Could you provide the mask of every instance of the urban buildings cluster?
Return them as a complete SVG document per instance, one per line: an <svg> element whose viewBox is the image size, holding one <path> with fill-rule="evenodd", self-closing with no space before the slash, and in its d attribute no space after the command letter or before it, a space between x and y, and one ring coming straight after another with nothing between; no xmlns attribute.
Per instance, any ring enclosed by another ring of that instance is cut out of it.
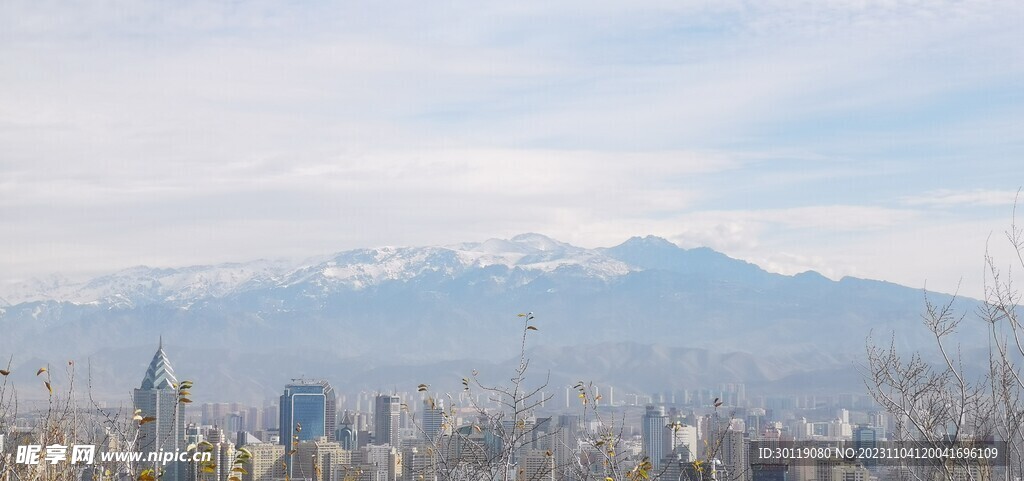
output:
<svg viewBox="0 0 1024 481"><path fill-rule="evenodd" d="M866 481L893 475L879 467L849 462L832 462L814 465L754 462L750 454L751 442L807 441L873 443L886 439L893 428L892 418L874 408L870 398L858 395L747 397L744 384L731 383L708 389L648 394L625 394L616 399L613 387L594 388L603 392L589 408L602 412L600 418L581 412L573 388L566 388L565 404L551 391L543 394L533 410L518 418L501 418L501 400L472 396L467 392L437 400L421 389L414 392L339 393L327 380L295 379L283 387L281 397L260 407L237 403L207 403L192 407L182 401L182 389L161 343L133 397L138 430L135 440L116 439L107 428L98 446L101 451L132 449L145 453L200 449L212 454L210 462L139 463L135 470L151 468L165 481L229 481L233 476L245 481L315 480L320 481L422 481L452 478L459 460L480 466L499 459L518 481L582 481L583 473L599 473L612 462L631 468L648 461L650 479L676 480L769 481ZM9 466L14 446L33 442L36 427L28 416L14 426L0 426L0 446ZM109 466L82 466L81 480L97 479L97 470L111 471ZM601 432L616 432L610 447L594 441ZM503 450L510 454L503 459L495 454Z"/></svg>

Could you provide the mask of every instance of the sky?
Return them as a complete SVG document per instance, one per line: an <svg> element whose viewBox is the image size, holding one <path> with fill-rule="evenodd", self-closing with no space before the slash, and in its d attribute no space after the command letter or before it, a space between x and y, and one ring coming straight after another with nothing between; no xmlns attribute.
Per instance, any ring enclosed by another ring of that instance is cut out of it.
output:
<svg viewBox="0 0 1024 481"><path fill-rule="evenodd" d="M684 247L706 246L787 275L814 269L835 280L848 274L981 298L986 248L1005 266L1014 260L1002 233L1010 227L1016 193L1024 181L1024 3L1017 1L660 1L466 2L70 1L0 1L0 286L58 273L75 279L137 265L176 266L267 258L300 258L354 248L387 245L444 245L536 231L584 247L613 246L634 235L660 235Z"/></svg>

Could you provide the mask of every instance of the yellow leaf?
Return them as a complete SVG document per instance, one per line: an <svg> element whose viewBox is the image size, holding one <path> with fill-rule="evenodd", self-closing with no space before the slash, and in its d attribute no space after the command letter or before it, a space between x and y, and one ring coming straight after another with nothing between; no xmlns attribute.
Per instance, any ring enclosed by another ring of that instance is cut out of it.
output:
<svg viewBox="0 0 1024 481"><path fill-rule="evenodd" d="M48 390L50 395L54 394L53 393L53 390L51 385L50 382L46 381L48 382L44 382L45 385Z"/></svg>
<svg viewBox="0 0 1024 481"><path fill-rule="evenodd" d="M47 372L48 369L46 367L42 367L37 371L36 375L38 376L43 373L46 372Z"/></svg>
<svg viewBox="0 0 1024 481"><path fill-rule="evenodd" d="M139 420L139 424L140 426L156 421L156 417L146 417Z"/></svg>

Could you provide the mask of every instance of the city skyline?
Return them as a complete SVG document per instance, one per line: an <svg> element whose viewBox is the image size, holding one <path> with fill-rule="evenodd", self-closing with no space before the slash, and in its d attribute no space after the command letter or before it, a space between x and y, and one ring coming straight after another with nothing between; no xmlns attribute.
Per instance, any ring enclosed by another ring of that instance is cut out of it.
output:
<svg viewBox="0 0 1024 481"><path fill-rule="evenodd" d="M225 481L236 472L243 481L278 481L290 472L293 479L334 479L356 472L359 480L384 481L460 479L460 473L473 473L472 480L512 470L524 481L566 481L590 479L582 473L602 473L599 477L617 479L618 469L643 469L651 479L699 481L702 464L718 471L717 479L732 481L821 481L823 476L834 481L900 479L892 461L871 462L871 457L816 461L795 457L783 463L765 457L764 449L903 449L917 444L899 444L901 427L872 400L863 401L852 395L815 397L801 401L786 397L768 398L756 395L750 399L743 384L724 383L715 390L686 390L678 400L675 393L655 393L644 400L615 404L611 390L581 383L569 389L581 395L560 399L540 391L487 387L474 381L460 395L447 397L454 403L447 409L432 400L442 394L421 383L414 392L362 393L355 399L337 398L335 390L326 380L296 379L286 386L279 405L253 406L236 402L203 404L188 411L178 395L191 381L178 381L161 341L135 397L136 417L140 434L136 448L142 455L154 450L143 445L168 426L176 426L162 436L160 452L175 453L186 451L213 454L203 462L140 463L136 469L154 469L164 479ZM0 433L0 475L11 475L34 463L4 453L3 439L11 434L22 449L47 411L20 411ZM125 469L123 465L106 463L119 444L109 431L99 447L100 466L71 469L85 477L97 469ZM980 450L993 459L1007 446L983 438ZM104 427L112 415L95 413L82 419ZM580 465L574 461L608 451L606 461ZM267 414L280 410L279 425L266 425ZM339 419L346 439L336 441L333 428ZM440 406L438 421L426 415ZM421 410L412 400L424 397ZM519 402L504 400L503 396L514 396ZM429 434L434 424L441 430Z"/></svg>

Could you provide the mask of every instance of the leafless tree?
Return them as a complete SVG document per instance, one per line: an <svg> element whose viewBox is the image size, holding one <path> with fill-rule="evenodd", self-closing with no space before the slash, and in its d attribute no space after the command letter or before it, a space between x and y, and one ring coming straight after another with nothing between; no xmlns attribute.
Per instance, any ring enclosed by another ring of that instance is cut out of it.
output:
<svg viewBox="0 0 1024 481"><path fill-rule="evenodd" d="M1008 480L1018 480L1024 473L1024 383L1020 369L1024 360L1024 333L1019 319L1020 295L1013 284L1013 269L1024 269L1024 231L1016 224L1016 202L1009 229L1004 232L1005 240L1016 253L1009 268L1003 269L987 249L984 258L985 271L984 290L979 307L973 311L957 310L957 295L946 302L936 303L926 294L922 323L934 342L930 353L900 353L894 341L881 345L869 336L864 378L867 389L877 402L895 418L894 439L927 447L970 446L982 442L1004 442L1005 468L993 469L992 463L970 459L948 459L944 462L899 466L902 472L917 479L939 480L989 479L1000 474ZM972 362L960 342L962 335L984 332L988 346L966 346L986 348L983 362Z"/></svg>
<svg viewBox="0 0 1024 481"><path fill-rule="evenodd" d="M154 421L152 414L125 407L111 408L103 406L93 398L91 375L87 375L85 399L80 399L75 361L67 361L60 383L56 383L49 365L39 368L35 374L46 400L31 409L26 409L25 403L19 403L18 392L10 380L12 360L0 370L0 431L9 432L6 449L0 453L0 481L78 481L82 479L155 481L162 474L154 469L148 469L139 462L124 458L103 462L101 454L106 451L128 452L135 449L141 426ZM42 446L37 463L17 462L17 451L28 445ZM90 464L73 462L74 446L92 446L95 450ZM176 388L178 403L192 402L188 399L192 381L182 381ZM48 447L61 454L52 463L47 459ZM20 419L29 424L22 429L15 427Z"/></svg>
<svg viewBox="0 0 1024 481"><path fill-rule="evenodd" d="M441 434L429 436L420 418L413 423L425 441L430 460L412 479L420 481L541 481L549 479L587 481L633 481L666 479L666 469L654 469L651 459L629 455L624 447L626 422L624 418L610 418L600 408L603 400L593 382L580 381L573 386L580 403L576 417L579 428L557 425L551 420L544 426L536 422L535 412L553 396L546 392L550 379L550 374L543 375L534 383L529 382L531 365L527 350L530 338L540 330L532 313L518 315L522 320L518 362L507 384L491 384L481 380L481 374L475 370L461 380L464 396L458 397L468 403L474 419L459 421L456 397L449 393L442 395L448 406L438 411L441 417ZM724 436L718 435L715 442L706 449L705 459L686 463L686 472L671 476L672 481L701 481L715 479L714 467ZM418 390L426 394L425 403L427 409L437 409L444 404L437 396L430 394L429 384L420 384ZM479 402L477 394L486 399L486 403ZM533 456L532 462L526 462L526 455ZM681 426L667 426L675 430Z"/></svg>

